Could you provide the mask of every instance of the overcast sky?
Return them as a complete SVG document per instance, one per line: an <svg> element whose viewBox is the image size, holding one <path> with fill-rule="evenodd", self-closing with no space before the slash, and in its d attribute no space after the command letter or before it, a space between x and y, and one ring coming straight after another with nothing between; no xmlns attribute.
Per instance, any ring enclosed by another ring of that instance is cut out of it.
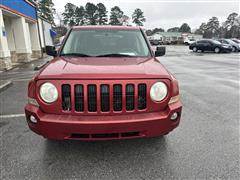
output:
<svg viewBox="0 0 240 180"><path fill-rule="evenodd" d="M143 11L146 18L146 22L144 23L144 27L148 29L149 28L161 27L167 29L176 26L181 26L181 24L185 22L189 24L193 29L198 28L202 22L207 22L210 17L215 16L219 18L220 22L225 21L227 17L230 13L235 12L239 13L240 7L239 0L176 0L90 0L53 0L57 12L63 12L66 3L70 2L78 6L83 5L84 7L87 2L91 2L96 4L102 2L106 7L108 11L114 6L119 6L124 13L125 14L130 17L135 8L139 8Z"/></svg>

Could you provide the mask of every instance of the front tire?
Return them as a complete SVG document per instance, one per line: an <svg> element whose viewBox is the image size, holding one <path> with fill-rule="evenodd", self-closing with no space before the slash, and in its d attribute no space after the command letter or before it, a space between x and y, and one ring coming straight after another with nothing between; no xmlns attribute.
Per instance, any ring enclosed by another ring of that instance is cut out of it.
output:
<svg viewBox="0 0 240 180"><path fill-rule="evenodd" d="M232 52L236 52L237 48L236 50L236 47L233 46L232 48Z"/></svg>
<svg viewBox="0 0 240 180"><path fill-rule="evenodd" d="M214 50L215 53L220 53L220 48L216 47Z"/></svg>
<svg viewBox="0 0 240 180"><path fill-rule="evenodd" d="M193 52L197 52L198 48L197 50L197 47L193 47Z"/></svg>

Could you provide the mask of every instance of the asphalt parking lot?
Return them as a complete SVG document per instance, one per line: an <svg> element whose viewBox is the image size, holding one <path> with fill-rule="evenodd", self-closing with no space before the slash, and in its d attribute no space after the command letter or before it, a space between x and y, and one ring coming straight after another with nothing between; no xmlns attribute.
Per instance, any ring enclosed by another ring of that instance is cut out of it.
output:
<svg viewBox="0 0 240 180"><path fill-rule="evenodd" d="M183 108L183 112L180 126L175 130L165 137L159 138L138 139L117 141L97 141L93 142L79 141L48 141L30 131L22 114L26 100L27 81L35 72L31 64L0 74L2 79L13 79L13 85L6 90L0 93L1 108L0 112L1 116L0 123L0 151L1 155L0 160L1 165L0 169L1 179L73 179L77 178L86 179L206 179L238 179L240 175L240 136L239 121L240 117L239 110L239 75L240 64L239 53L220 54L208 53L193 53L185 46L167 46L167 55L159 59L170 72L174 74L179 81ZM4 115L14 115L12 117Z"/></svg>

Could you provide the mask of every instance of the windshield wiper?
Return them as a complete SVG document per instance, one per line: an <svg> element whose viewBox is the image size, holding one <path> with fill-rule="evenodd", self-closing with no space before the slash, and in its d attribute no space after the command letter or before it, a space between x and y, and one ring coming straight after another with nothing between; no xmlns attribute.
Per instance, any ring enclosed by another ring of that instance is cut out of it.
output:
<svg viewBox="0 0 240 180"><path fill-rule="evenodd" d="M66 53L64 54L60 54L60 56L71 56L84 57L93 57L91 56L86 54L80 53Z"/></svg>
<svg viewBox="0 0 240 180"><path fill-rule="evenodd" d="M98 57L134 57L134 56L126 54L121 54L114 53L110 54L106 54L95 56Z"/></svg>

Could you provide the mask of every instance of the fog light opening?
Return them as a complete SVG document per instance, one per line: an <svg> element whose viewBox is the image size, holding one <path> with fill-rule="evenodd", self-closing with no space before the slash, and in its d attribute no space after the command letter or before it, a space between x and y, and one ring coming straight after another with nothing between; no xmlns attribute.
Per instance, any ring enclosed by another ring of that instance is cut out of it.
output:
<svg viewBox="0 0 240 180"><path fill-rule="evenodd" d="M170 119L173 121L176 121L178 117L178 113L176 112L175 112L171 115Z"/></svg>
<svg viewBox="0 0 240 180"><path fill-rule="evenodd" d="M29 118L30 121L35 124L37 123L37 120L32 114Z"/></svg>

